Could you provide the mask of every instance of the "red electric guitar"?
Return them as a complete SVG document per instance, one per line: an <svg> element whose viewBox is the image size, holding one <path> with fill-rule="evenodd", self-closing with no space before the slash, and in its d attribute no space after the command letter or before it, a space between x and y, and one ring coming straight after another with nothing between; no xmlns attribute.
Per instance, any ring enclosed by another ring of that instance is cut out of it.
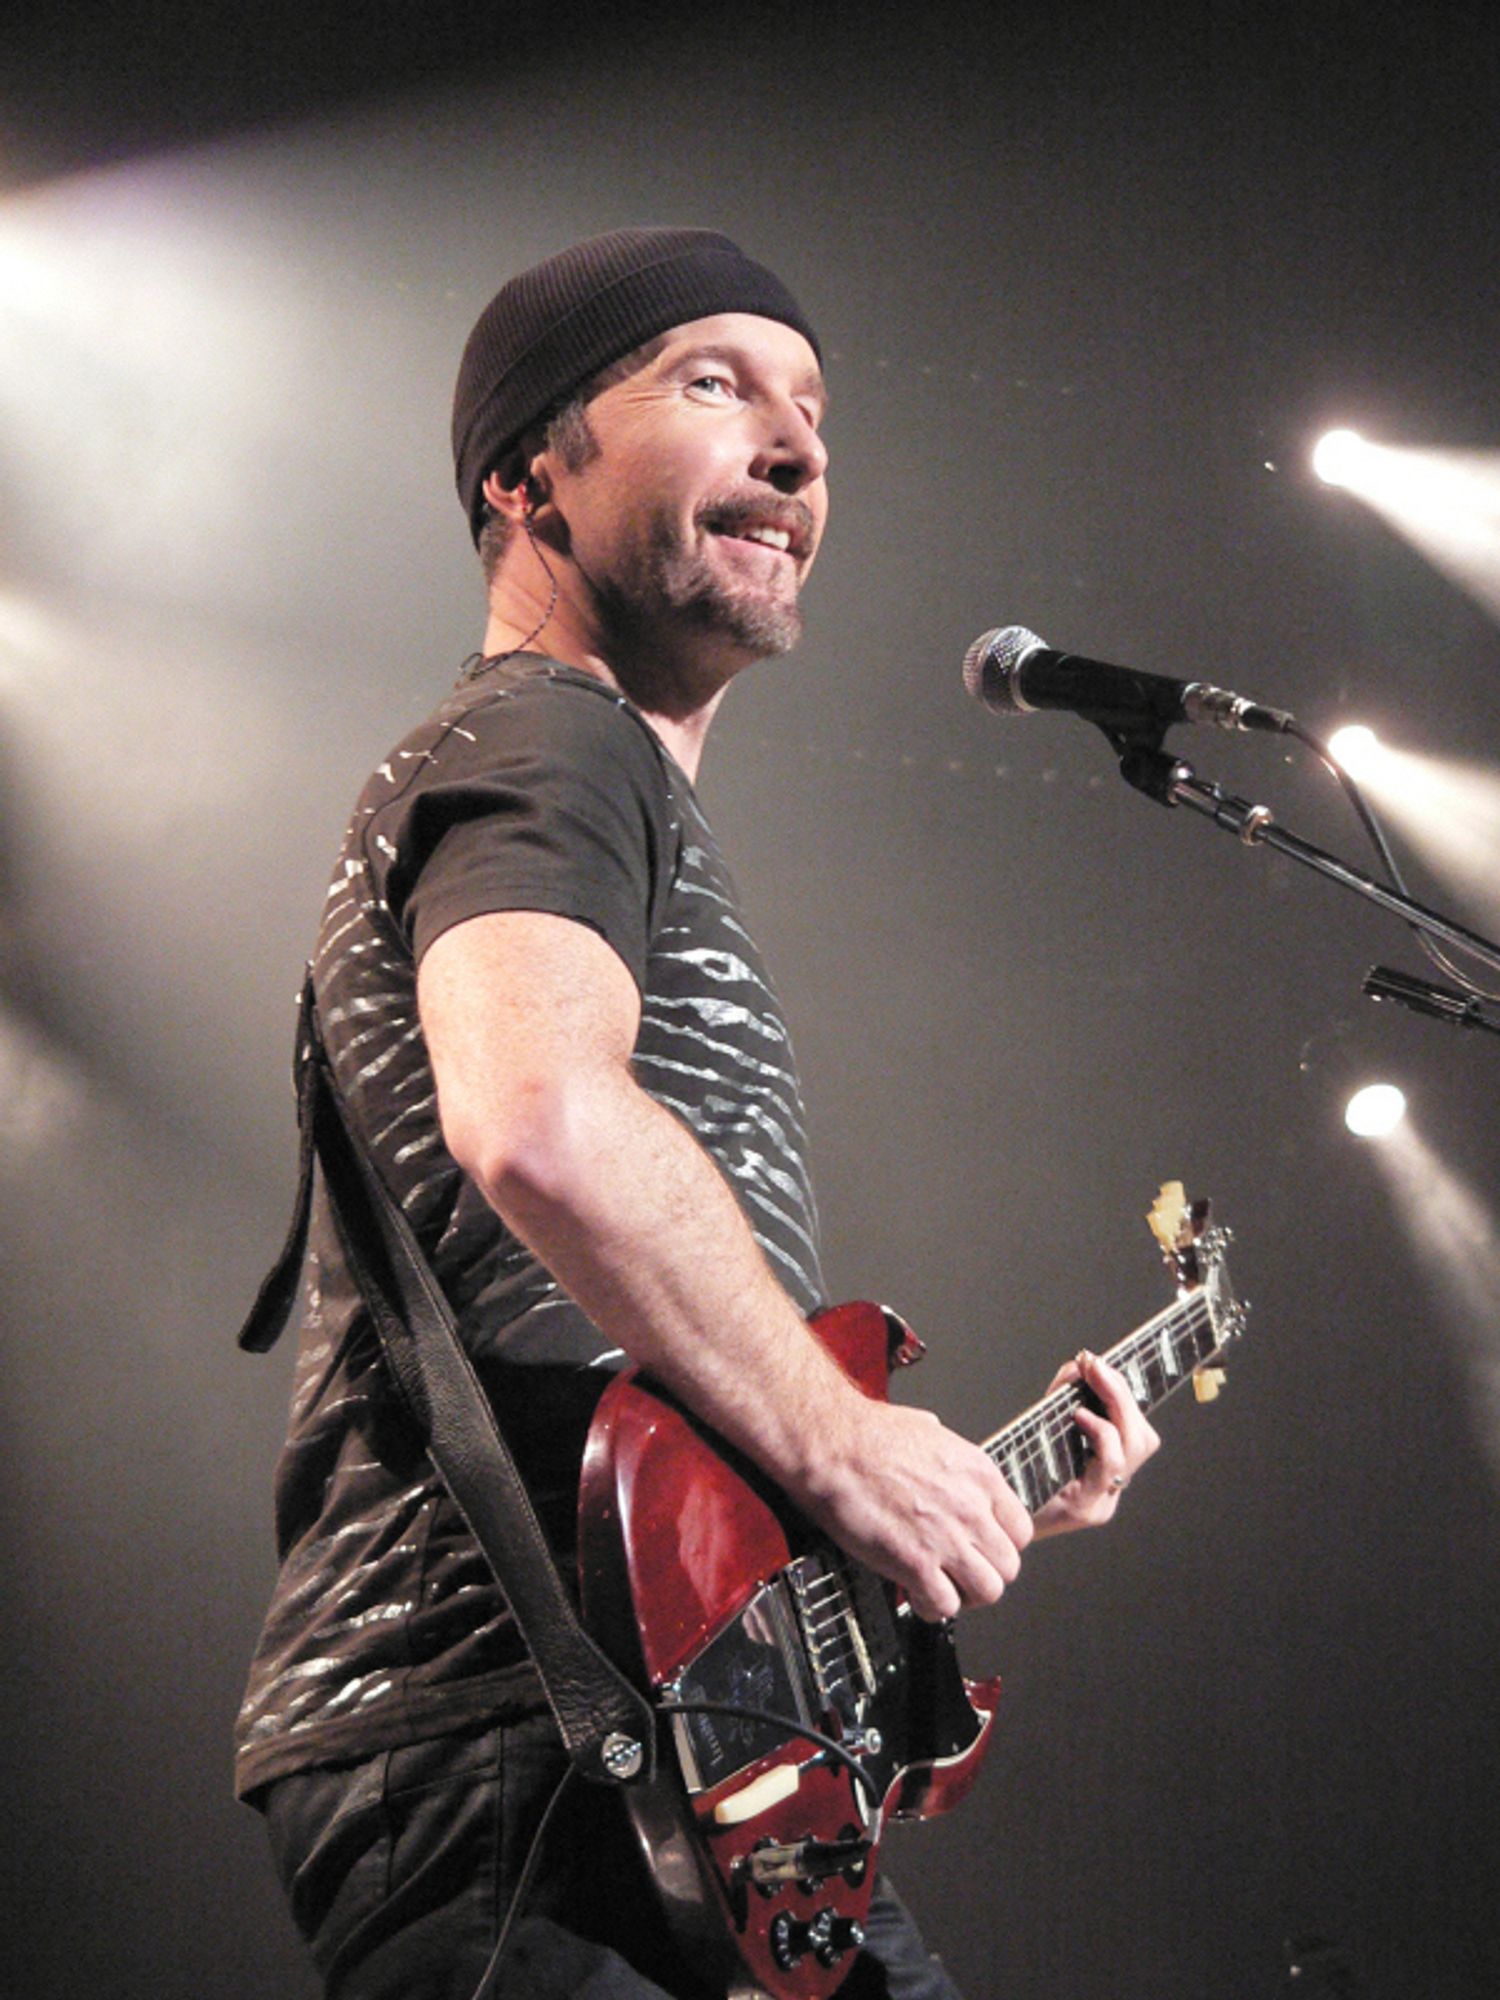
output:
<svg viewBox="0 0 1500 2000"><path fill-rule="evenodd" d="M708 1989L738 2000L826 2000L840 1985L862 1940L884 1818L929 1818L954 1806L972 1786L986 1752L1001 1683L963 1679L950 1628L917 1620L893 1588L809 1527L762 1475L637 1372L617 1376L600 1401L588 1438L580 1497L580 1554L585 1621L618 1664L676 1713L654 1779L623 1788L675 1935ZM1181 1183L1166 1184L1148 1220L1179 1283L1176 1301L1107 1352L1145 1411L1191 1378L1201 1398L1218 1392L1217 1357L1245 1322L1223 1264L1227 1231L1208 1228L1208 1203L1185 1204ZM1031 1512L1081 1472L1086 1448L1073 1417L1081 1391L1059 1388L983 1444ZM884 1398L889 1369L918 1360L923 1346L887 1308L856 1302L820 1312L811 1325L865 1394Z"/></svg>

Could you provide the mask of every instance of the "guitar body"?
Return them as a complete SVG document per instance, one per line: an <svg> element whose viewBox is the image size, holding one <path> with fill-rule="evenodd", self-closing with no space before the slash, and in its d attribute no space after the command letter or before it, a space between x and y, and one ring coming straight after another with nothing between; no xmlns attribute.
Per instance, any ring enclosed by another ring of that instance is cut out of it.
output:
<svg viewBox="0 0 1500 2000"><path fill-rule="evenodd" d="M988 1746L1000 1682L967 1683L958 1668L951 1627L920 1622L890 1586L817 1533L758 1471L647 1379L630 1370L613 1379L598 1403L585 1449L579 1504L579 1562L585 1623L619 1667L671 1714L653 1778L621 1787L682 1955L714 2000L829 2000L846 1979L862 1940L885 1817L929 1818L958 1803L974 1782ZM1209 1227L1208 1203L1187 1204L1180 1182L1166 1183L1147 1219L1177 1282L1177 1299L1107 1352L1139 1407L1147 1412L1192 1381L1201 1400L1218 1393L1222 1349L1242 1332L1247 1308L1233 1296L1223 1258L1228 1231ZM1088 1444L1075 1419L1087 1392L1065 1381L981 1445L1032 1514L1086 1469ZM919 1359L922 1346L896 1316L873 1304L847 1304L816 1315L810 1326L845 1372L871 1399L885 1399L890 1369Z"/></svg>
<svg viewBox="0 0 1500 2000"><path fill-rule="evenodd" d="M815 1533L760 1474L636 1371L617 1376L601 1399L588 1437L580 1495L580 1566L585 1622L619 1665L665 1701L719 1703L786 1716L793 1727L730 1714L686 1714L672 1721L654 1781L623 1788L678 1943L714 1993L826 2000L849 1973L874 1885L880 1814L928 1818L956 1804L973 1782L986 1751L1000 1683L967 1684L959 1672L950 1629L919 1622L885 1583ZM812 1328L866 1395L885 1398L889 1368L917 1359L922 1349L902 1323L876 1305L851 1304L816 1315ZM824 1732L859 1760L869 1787L795 1728L799 1722Z"/></svg>

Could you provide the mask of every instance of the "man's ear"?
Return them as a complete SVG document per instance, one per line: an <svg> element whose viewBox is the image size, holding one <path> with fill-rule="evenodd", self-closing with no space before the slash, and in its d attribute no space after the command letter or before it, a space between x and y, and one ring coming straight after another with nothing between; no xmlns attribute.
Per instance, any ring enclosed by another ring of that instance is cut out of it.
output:
<svg viewBox="0 0 1500 2000"><path fill-rule="evenodd" d="M519 525L539 505L540 495L536 481L524 461L517 459L491 470L485 478L482 489L483 497L492 508L514 524Z"/></svg>

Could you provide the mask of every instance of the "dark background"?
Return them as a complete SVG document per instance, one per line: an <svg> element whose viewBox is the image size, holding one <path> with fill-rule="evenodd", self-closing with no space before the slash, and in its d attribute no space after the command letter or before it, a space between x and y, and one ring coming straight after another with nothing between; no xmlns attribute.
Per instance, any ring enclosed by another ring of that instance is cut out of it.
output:
<svg viewBox="0 0 1500 2000"><path fill-rule="evenodd" d="M345 810L368 765L433 702L482 631L481 595L446 463L446 401L466 329L502 276L582 235L639 220L722 226L789 279L819 324L830 364L834 518L798 654L745 677L716 726L702 785L783 988L807 1074L834 1290L898 1302L933 1346L915 1391L976 1434L1012 1415L1080 1342L1107 1346L1166 1297L1140 1215L1167 1174L1217 1198L1255 1314L1223 1400L1164 1412L1167 1443L1109 1533L1039 1550L1002 1608L971 1623L968 1658L1007 1673L1003 1730L982 1790L951 1820L891 1840L902 1884L973 2000L1092 1994L1270 2000L1292 1935L1335 1940L1369 2000L1491 1994L1500 1968L1494 1789L1500 1362L1494 1049L1360 1000L1366 965L1416 956L1390 919L1123 787L1102 737L1063 716L1003 725L962 700L956 667L976 631L1019 620L1078 650L1238 686L1324 727L1365 719L1414 750L1482 764L1495 753L1500 645L1488 620L1356 502L1314 481L1305 454L1331 421L1403 443L1495 448L1497 32L1491 7L637 8L605 26L581 9L132 5L12 24L0 61L0 1173L4 1180L6 1982L16 1993L228 2000L313 1993L250 1816L229 1800L228 1732L271 1573L269 1490L289 1363L238 1357L231 1338L290 1200L290 1008ZM1389 1174L1338 1123L1344 1063L1378 1059L1406 1085L1454 1246L1445 1266L1418 1250ZM1185 735L1177 747L1317 840L1359 854L1351 819L1303 754ZM1421 891L1493 931L1496 905L1417 871Z"/></svg>

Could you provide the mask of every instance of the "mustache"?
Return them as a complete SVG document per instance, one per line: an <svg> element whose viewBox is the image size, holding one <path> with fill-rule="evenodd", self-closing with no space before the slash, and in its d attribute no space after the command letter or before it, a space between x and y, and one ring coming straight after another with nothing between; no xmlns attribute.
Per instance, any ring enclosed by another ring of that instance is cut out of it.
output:
<svg viewBox="0 0 1500 2000"><path fill-rule="evenodd" d="M800 556L810 554L815 542L816 524L811 508L795 496L745 495L720 498L704 503L696 512L697 524L720 533L734 533L753 526L770 526L787 533L793 551Z"/></svg>

